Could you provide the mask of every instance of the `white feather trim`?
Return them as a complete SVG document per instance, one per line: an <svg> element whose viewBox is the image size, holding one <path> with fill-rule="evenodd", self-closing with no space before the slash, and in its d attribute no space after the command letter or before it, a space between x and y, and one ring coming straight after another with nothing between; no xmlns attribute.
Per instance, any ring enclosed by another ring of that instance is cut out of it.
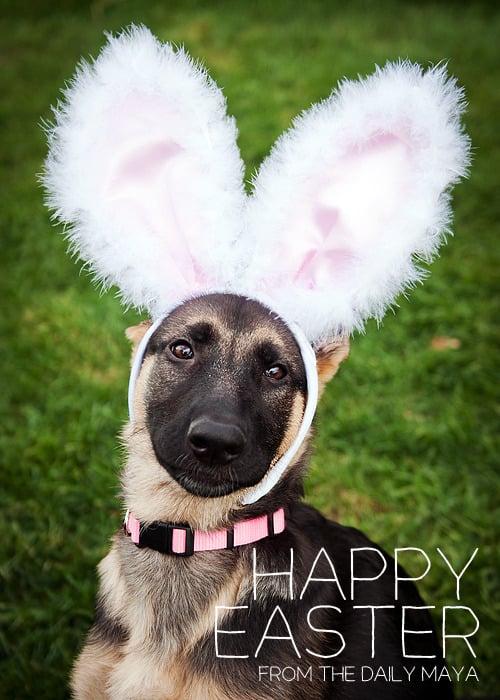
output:
<svg viewBox="0 0 500 700"><path fill-rule="evenodd" d="M415 263L416 259L430 260L449 231L450 215L448 188L467 172L469 141L460 124L464 96L453 80L448 80L442 66L423 73L421 67L406 62L388 65L363 81L345 81L329 98L298 117L292 129L280 138L254 180L254 192L247 211L248 234L255 247L252 262L247 271L246 287L274 307L284 318L298 323L312 341L361 328L368 317L381 318L387 307L405 287L413 285L423 274Z"/></svg>
<svg viewBox="0 0 500 700"><path fill-rule="evenodd" d="M118 285L125 303L145 308L154 316L196 292L225 287L228 270L232 272L237 261L232 259L233 243L239 232L245 197L242 181L243 167L236 143L237 131L233 120L226 115L224 97L211 78L182 51L158 42L145 27L134 27L117 38L111 37L93 66L83 62L55 113L56 122L49 134L50 151L43 176L56 217L69 226L67 234L73 248L105 286Z"/></svg>

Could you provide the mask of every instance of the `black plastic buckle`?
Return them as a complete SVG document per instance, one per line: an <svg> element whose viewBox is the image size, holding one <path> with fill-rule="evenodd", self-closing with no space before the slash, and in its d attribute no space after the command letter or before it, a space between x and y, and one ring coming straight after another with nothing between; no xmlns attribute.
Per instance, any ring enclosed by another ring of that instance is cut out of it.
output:
<svg viewBox="0 0 500 700"><path fill-rule="evenodd" d="M175 556L191 556L194 552L194 533L190 526L185 524L180 524L159 522L155 522L148 526L141 526L139 537L139 542L135 545L139 548L149 548L164 554L171 554ZM172 550L173 530L183 530L186 534L185 539L185 551L180 553Z"/></svg>
<svg viewBox="0 0 500 700"><path fill-rule="evenodd" d="M194 552L194 533L189 525L169 523L167 525L168 534L167 532L167 553L182 557L191 556ZM185 542L185 552L177 552L172 549L173 530L181 530L186 533Z"/></svg>

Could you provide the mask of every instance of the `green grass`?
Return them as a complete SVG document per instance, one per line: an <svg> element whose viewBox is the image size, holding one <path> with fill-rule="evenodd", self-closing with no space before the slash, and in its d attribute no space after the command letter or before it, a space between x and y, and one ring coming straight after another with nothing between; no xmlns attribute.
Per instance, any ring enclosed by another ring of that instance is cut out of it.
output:
<svg viewBox="0 0 500 700"><path fill-rule="evenodd" d="M464 576L461 603L472 607L482 623L473 643L478 658L473 659L459 640L450 644L449 663L476 667L480 681L459 685L457 693L474 697L499 692L497 633L500 621L498 586L499 487L498 470L498 252L500 165L498 118L500 111L500 11L489 2L368 0L295 2L291 0L151 2L128 1L2 2L0 59L1 261L1 453L2 535L0 539L0 696L17 700L67 698L66 675L91 618L96 583L95 566L119 520L117 473L121 461L116 436L125 419L129 350L122 331L137 318L123 312L113 295L101 296L65 253L64 239L51 228L36 179L46 150L40 124L81 55L95 55L103 42L103 30L117 30L131 21L147 23L162 39L184 44L195 56L203 58L226 94L240 127L240 144L250 175L292 116L329 92L339 78L370 72L375 64L402 56L428 64L445 59L466 90L470 105L466 123L476 149L471 178L456 189L454 237L433 266L430 279L377 328L369 323L366 335L353 338L351 356L324 397L319 411L317 449L307 487L308 499L328 514L361 528L390 551L399 546L421 547L434 565L419 587L439 619L442 605L454 603L454 580L435 550L439 546L458 570L478 546L480 552ZM455 338L454 348L435 350L435 337ZM421 563L415 560L407 567L417 575Z"/></svg>

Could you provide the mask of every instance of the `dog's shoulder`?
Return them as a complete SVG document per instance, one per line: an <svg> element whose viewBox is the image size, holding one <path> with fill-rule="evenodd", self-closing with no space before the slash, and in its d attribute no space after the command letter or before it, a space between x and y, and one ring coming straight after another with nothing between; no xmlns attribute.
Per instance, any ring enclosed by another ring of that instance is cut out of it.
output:
<svg viewBox="0 0 500 700"><path fill-rule="evenodd" d="M354 551L377 552L386 559L392 559L381 547L373 542L367 535L357 528L341 524L326 517L313 507L302 501L293 505L289 510L289 515L287 523L289 533L296 542L296 546L303 551L318 551L322 549L341 566L349 565ZM374 558L364 557L360 565L369 568L373 565Z"/></svg>
<svg viewBox="0 0 500 700"><path fill-rule="evenodd" d="M417 589L401 566L397 565L392 555L357 528L344 525L327 518L314 508L303 502L298 502L290 509L288 524L289 544L301 555L295 558L298 562L297 573L300 577L337 579L339 586L347 598L354 597L361 603L369 601L374 604L394 603L394 581L398 577L398 605L424 605Z"/></svg>

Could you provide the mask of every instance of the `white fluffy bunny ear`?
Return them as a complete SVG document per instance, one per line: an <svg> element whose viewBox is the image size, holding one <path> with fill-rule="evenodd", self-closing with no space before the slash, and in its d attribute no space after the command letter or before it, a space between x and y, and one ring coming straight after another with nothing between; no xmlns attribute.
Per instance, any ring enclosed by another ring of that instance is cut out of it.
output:
<svg viewBox="0 0 500 700"><path fill-rule="evenodd" d="M82 64L56 112L56 123L49 133L50 152L45 165L44 182L49 193L48 203L59 220L69 225L68 235L73 248L105 286L118 285L125 303L148 309L153 318L198 291L215 291L225 286L225 276L235 267L231 260L232 242L238 237L244 203L243 168L236 142L237 131L233 120L226 115L225 99L211 78L182 51L158 42L145 27L135 27L116 38L111 37L94 64Z"/></svg>
<svg viewBox="0 0 500 700"><path fill-rule="evenodd" d="M281 137L257 174L248 212L248 229L255 242L254 257L245 282L286 319L297 322L312 342L361 328L368 317L380 319L398 294L425 274L415 264L418 259L431 260L447 232L450 221L449 187L465 174L469 161L469 141L462 129L463 93L440 66L423 73L419 66L404 62L385 66L366 79L357 82L345 81L327 100L316 105L297 119L292 129Z"/></svg>

